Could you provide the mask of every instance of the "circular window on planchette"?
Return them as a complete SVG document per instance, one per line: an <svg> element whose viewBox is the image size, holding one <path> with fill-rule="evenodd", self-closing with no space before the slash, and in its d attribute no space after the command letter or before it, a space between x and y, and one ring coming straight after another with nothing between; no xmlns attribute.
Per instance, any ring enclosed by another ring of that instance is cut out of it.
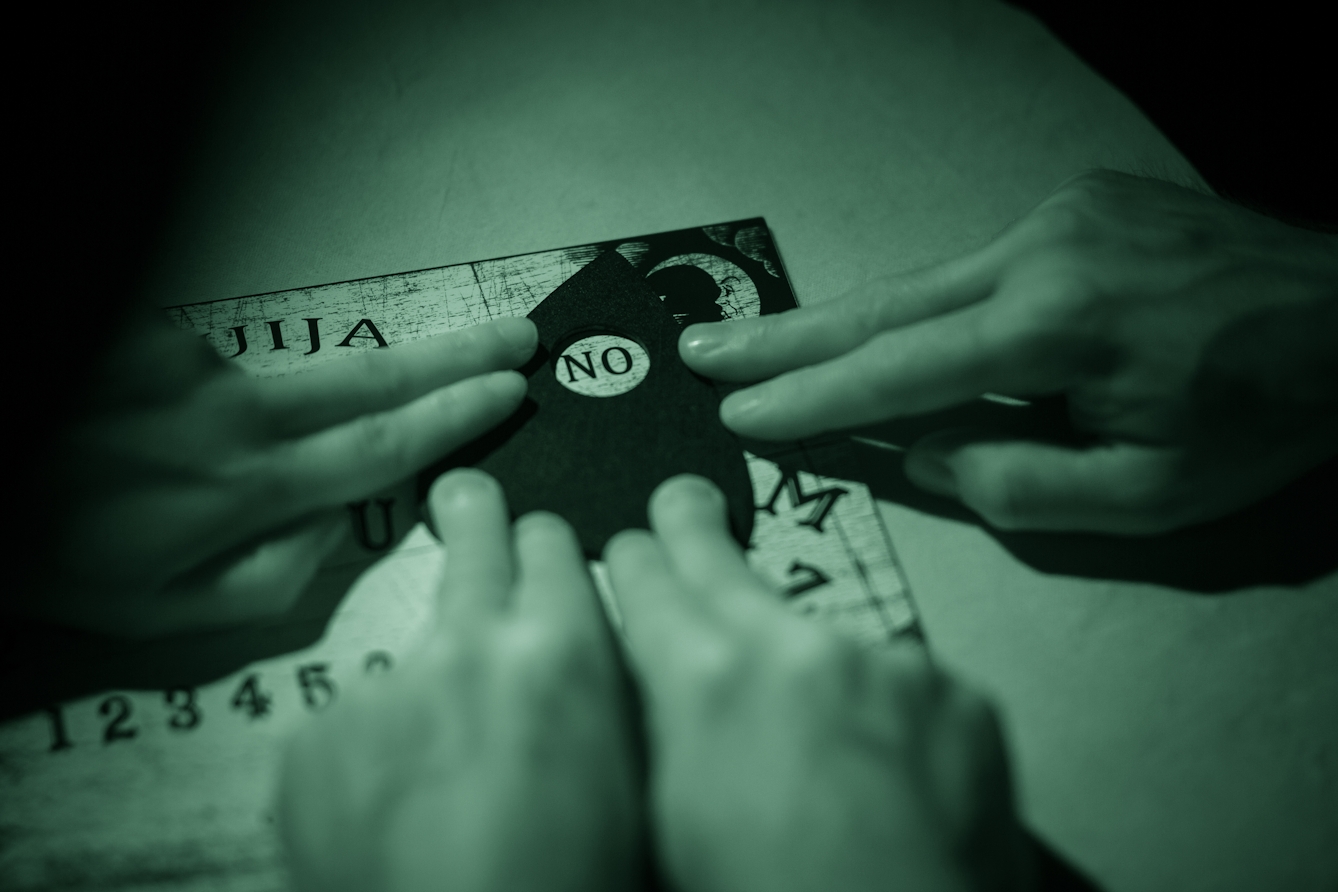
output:
<svg viewBox="0 0 1338 892"><path fill-rule="evenodd" d="M646 350L635 340L609 333L588 334L572 341L554 357L554 372L559 383L567 389L579 394L592 397L613 397L629 392L645 380L650 368L650 357Z"/></svg>

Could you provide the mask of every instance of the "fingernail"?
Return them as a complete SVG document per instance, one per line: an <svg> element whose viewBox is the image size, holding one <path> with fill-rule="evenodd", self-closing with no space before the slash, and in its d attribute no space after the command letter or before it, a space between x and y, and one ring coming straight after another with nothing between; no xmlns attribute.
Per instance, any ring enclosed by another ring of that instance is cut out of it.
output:
<svg viewBox="0 0 1338 892"><path fill-rule="evenodd" d="M725 345L727 338L718 325L709 323L700 323L689 326L681 337L681 349L683 353L691 354L696 357L704 357L718 350Z"/></svg>
<svg viewBox="0 0 1338 892"><path fill-rule="evenodd" d="M662 483L656 493L672 498L687 498L697 501L705 500L724 506L724 496L713 482L700 476L691 474L680 474Z"/></svg>
<svg viewBox="0 0 1338 892"><path fill-rule="evenodd" d="M527 382L524 376L514 371L500 371L488 375L485 380L486 387L500 400L510 402L516 402L523 398L527 391Z"/></svg>
<svg viewBox="0 0 1338 892"><path fill-rule="evenodd" d="M512 317L499 320L495 323L496 331L501 338L517 350L528 354L532 353L537 343L538 334L535 325L528 318L516 318Z"/></svg>
<svg viewBox="0 0 1338 892"><path fill-rule="evenodd" d="M431 501L438 504L467 500L490 492L498 485L487 473L473 468L456 468L439 477L432 487Z"/></svg>
<svg viewBox="0 0 1338 892"><path fill-rule="evenodd" d="M943 456L925 452L913 452L907 455L904 466L906 475L916 486L936 494L954 498L959 496L955 476L949 464Z"/></svg>
<svg viewBox="0 0 1338 892"><path fill-rule="evenodd" d="M695 475L679 475L662 482L652 494L648 507L653 529L662 534L670 527L676 527L684 521L696 526L703 522L713 524L720 522L727 523L727 504L724 496L715 484L709 480Z"/></svg>
<svg viewBox="0 0 1338 892"><path fill-rule="evenodd" d="M722 422L730 428L747 421L750 416L755 415L761 410L765 401L762 397L751 390L745 390L730 394L723 399L720 406L720 415Z"/></svg>

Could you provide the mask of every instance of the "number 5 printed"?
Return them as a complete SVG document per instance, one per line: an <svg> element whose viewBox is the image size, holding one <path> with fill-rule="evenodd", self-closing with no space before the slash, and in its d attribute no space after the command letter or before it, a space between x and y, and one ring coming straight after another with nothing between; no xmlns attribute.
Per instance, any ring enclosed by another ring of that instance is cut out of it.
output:
<svg viewBox="0 0 1338 892"><path fill-rule="evenodd" d="M304 702L309 709L320 710L329 706L336 699L336 687L333 680L328 674L329 664L321 662L300 666L297 671L297 676Z"/></svg>

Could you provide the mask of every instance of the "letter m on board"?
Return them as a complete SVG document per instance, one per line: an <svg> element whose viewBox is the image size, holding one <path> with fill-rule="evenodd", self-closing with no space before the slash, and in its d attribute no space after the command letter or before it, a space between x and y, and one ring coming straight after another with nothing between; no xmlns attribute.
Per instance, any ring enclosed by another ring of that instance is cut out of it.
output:
<svg viewBox="0 0 1338 892"><path fill-rule="evenodd" d="M766 503L757 507L777 516L776 504L782 493L787 493L791 504L795 509L807 505L813 505L807 517L797 523L801 526L808 526L819 532L823 532L823 525L841 496L849 493L848 489L838 486L822 488L806 491L796 471L782 470L782 474Z"/></svg>

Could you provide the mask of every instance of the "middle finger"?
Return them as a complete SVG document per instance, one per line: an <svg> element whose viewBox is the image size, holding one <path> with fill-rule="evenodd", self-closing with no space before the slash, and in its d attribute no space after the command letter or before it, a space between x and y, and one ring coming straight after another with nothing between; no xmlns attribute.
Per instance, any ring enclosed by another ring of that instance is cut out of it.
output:
<svg viewBox="0 0 1338 892"><path fill-rule="evenodd" d="M758 606L768 609L774 608L777 600L767 586L749 568L742 552L730 534L725 499L718 489L706 479L690 475L680 475L661 484L651 497L649 511L652 528L662 544L678 576L695 591L708 597L711 607Z"/></svg>
<svg viewBox="0 0 1338 892"><path fill-rule="evenodd" d="M434 483L429 494L429 506L437 532L446 548L446 565L439 595L439 613L442 617L494 613L506 607L513 581L513 566L509 514L500 485L487 474L474 469L460 468L448 472Z"/></svg>
<svg viewBox="0 0 1338 892"><path fill-rule="evenodd" d="M518 566L517 611L522 614L528 613L552 626L571 631L591 641L603 634L604 619L585 558L574 531L566 521L554 514L535 511L518 520L514 527L515 549Z"/></svg>

